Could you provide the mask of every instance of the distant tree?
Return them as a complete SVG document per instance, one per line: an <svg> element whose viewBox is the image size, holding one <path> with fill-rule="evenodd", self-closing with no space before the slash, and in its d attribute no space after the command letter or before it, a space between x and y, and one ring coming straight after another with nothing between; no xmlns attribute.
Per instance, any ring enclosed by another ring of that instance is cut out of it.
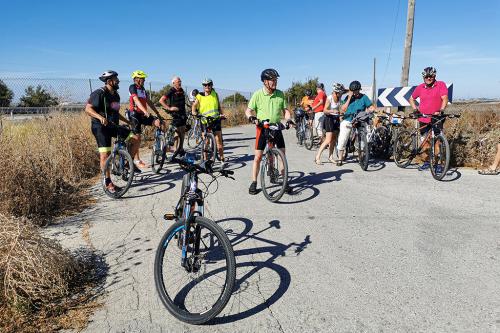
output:
<svg viewBox="0 0 500 333"><path fill-rule="evenodd" d="M238 104L247 103L248 101L243 95L238 92L234 93L236 94L230 95L228 96L223 99L222 103L226 104L231 104L235 103Z"/></svg>
<svg viewBox="0 0 500 333"><path fill-rule="evenodd" d="M6 107L10 106L10 104L13 98L14 94L1 79L0 82L0 107Z"/></svg>
<svg viewBox="0 0 500 333"><path fill-rule="evenodd" d="M171 85L169 84L166 85L158 91L152 91L151 94L150 98L154 105L156 106L160 106L159 99L164 95L171 89Z"/></svg>
<svg viewBox="0 0 500 333"><path fill-rule="evenodd" d="M285 91L285 97L292 103L299 103L304 95L305 97L305 91L309 88L312 92L312 96L316 95L316 86L319 81L318 77L311 79L309 77L305 83L299 82L301 81L296 82L292 82L292 86ZM291 108L295 105L290 105Z"/></svg>
<svg viewBox="0 0 500 333"><path fill-rule="evenodd" d="M46 107L55 106L59 104L59 100L57 97L53 96L40 85L35 88L32 86L28 86L25 90L25 95L20 98L20 102L19 106L28 107Z"/></svg>

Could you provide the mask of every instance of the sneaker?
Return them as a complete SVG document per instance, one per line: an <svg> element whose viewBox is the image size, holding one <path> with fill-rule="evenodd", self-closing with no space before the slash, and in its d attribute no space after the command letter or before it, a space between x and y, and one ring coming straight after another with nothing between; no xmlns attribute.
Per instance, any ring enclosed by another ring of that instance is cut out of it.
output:
<svg viewBox="0 0 500 333"><path fill-rule="evenodd" d="M147 168L145 167L147 167L145 163L141 160L137 160L135 161L134 162L134 163L137 169Z"/></svg>
<svg viewBox="0 0 500 333"><path fill-rule="evenodd" d="M253 181L255 182L252 182L249 188L249 194L253 195L257 194L257 182Z"/></svg>
<svg viewBox="0 0 500 333"><path fill-rule="evenodd" d="M441 165L437 165L434 169L436 174L440 174L443 173L444 169Z"/></svg>
<svg viewBox="0 0 500 333"><path fill-rule="evenodd" d="M428 169L430 168L430 164L429 162L425 162L420 166L418 168L419 171L423 171Z"/></svg>
<svg viewBox="0 0 500 333"><path fill-rule="evenodd" d="M113 194L116 193L117 190L116 189L113 183L111 181L110 183L106 185L106 187L107 191Z"/></svg>

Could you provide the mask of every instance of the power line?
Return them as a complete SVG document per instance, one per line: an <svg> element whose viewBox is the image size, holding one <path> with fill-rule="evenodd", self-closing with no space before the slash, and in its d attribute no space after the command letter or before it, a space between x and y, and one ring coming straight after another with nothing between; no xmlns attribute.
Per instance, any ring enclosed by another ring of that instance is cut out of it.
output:
<svg viewBox="0 0 500 333"><path fill-rule="evenodd" d="M393 32L391 40L389 53L385 69L382 81L385 85L385 81L388 70L389 65L391 57L392 50L395 34L397 26L398 19L399 15L400 7L401 0L398 0L398 2L395 20L394 25Z"/></svg>

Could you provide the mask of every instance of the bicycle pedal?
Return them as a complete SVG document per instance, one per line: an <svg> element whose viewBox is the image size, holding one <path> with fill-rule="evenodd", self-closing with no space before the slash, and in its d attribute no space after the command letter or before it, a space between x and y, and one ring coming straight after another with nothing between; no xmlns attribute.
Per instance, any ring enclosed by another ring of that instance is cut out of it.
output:
<svg viewBox="0 0 500 333"><path fill-rule="evenodd" d="M163 214L165 215L163 216L165 220L174 220L175 218L175 214L173 213L165 213L167 214Z"/></svg>

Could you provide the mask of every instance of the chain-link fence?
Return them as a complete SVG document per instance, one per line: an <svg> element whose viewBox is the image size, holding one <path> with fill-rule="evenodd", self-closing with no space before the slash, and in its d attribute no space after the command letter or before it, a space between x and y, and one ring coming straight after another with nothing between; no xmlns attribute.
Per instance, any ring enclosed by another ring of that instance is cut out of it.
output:
<svg viewBox="0 0 500 333"><path fill-rule="evenodd" d="M45 78L4 78L0 77L0 114L8 114L12 116L19 114L44 114L55 111L69 112L82 110L91 92L104 84L97 79ZM247 103L251 96L251 92L233 90L214 87L220 97L222 104L226 107L233 107ZM146 81L145 87L151 95L158 92L164 88L169 82ZM122 80L119 92L121 96L122 103L128 103L128 87L133 83L132 80ZM203 91L202 87L197 87L193 85L184 85L183 87L187 94L196 89Z"/></svg>

